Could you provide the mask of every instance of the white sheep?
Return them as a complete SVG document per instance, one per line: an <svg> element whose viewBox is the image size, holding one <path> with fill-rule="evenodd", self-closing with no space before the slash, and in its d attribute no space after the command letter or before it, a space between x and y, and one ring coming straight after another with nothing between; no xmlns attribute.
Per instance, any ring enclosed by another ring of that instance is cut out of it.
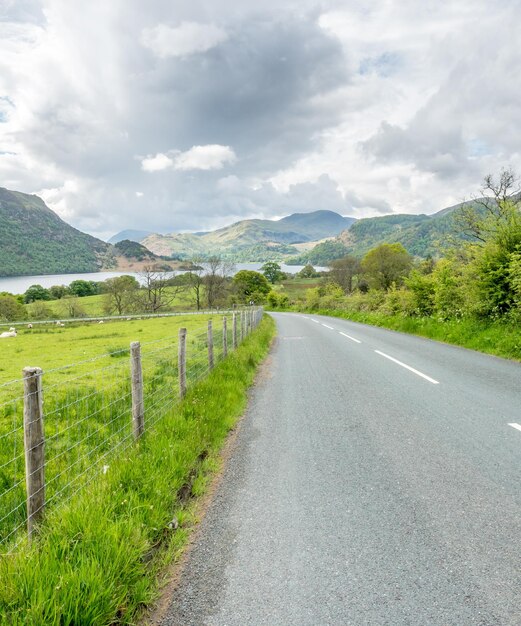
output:
<svg viewBox="0 0 521 626"><path fill-rule="evenodd" d="M61 325L61 321L57 320L55 324L56 326L60 326Z"/></svg>
<svg viewBox="0 0 521 626"><path fill-rule="evenodd" d="M15 329L14 329L7 332L4 332L0 334L0 338L16 337L17 335L17 333Z"/></svg>
<svg viewBox="0 0 521 626"><path fill-rule="evenodd" d="M27 326L28 329L32 329L33 328L33 324L31 323L30 322Z"/></svg>
<svg viewBox="0 0 521 626"><path fill-rule="evenodd" d="M97 323L100 324L104 324L104 322L105 321L101 320Z"/></svg>

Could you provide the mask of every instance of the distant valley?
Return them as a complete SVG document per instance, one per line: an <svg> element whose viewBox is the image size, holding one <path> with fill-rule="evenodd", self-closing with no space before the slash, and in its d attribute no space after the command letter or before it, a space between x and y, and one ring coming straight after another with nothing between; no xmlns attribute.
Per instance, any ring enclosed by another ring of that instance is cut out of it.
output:
<svg viewBox="0 0 521 626"><path fill-rule="evenodd" d="M146 265L152 265L159 269L175 269L183 261L217 255L237 263L275 260L297 265L309 263L321 266L348 253L361 256L373 247L385 242L399 242L412 254L419 257L438 256L454 235L454 216L462 205L447 208L432 215L396 214L358 220L325 210L290 215L279 220L257 219L243 220L213 231L193 233L156 234L145 230L123 230L106 242L81 232L63 221L36 196L0 188L0 276L12 276L38 274L94 272L104 270L139 271Z"/></svg>

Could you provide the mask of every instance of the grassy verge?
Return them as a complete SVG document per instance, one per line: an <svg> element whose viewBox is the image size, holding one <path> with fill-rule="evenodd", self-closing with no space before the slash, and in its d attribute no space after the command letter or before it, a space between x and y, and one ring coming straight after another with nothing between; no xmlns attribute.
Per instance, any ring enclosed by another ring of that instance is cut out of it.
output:
<svg viewBox="0 0 521 626"><path fill-rule="evenodd" d="M332 316L412 334L436 340L505 358L517 360L521 360L521 333L518 325L512 323L495 321L488 322L471 319L457 319L444 321L429 317L411 317L400 315L387 315L375 312L363 312L329 309L321 309L313 312L317 314ZM299 309L309 314L309 310Z"/></svg>
<svg viewBox="0 0 521 626"><path fill-rule="evenodd" d="M51 510L34 545L22 545L19 551L0 560L0 623L29 626L52 625L67 626L131 624L139 609L149 604L157 591L157 576L164 564L180 552L187 538L190 522L187 512L187 499L202 492L208 475L218 465L218 453L230 429L235 425L247 402L247 391L253 380L257 367L266 355L274 332L274 322L266 317L257 331L234 353L214 370L210 376L192 389L183 402L165 415L163 419L120 459L111 462L108 471L65 505Z"/></svg>

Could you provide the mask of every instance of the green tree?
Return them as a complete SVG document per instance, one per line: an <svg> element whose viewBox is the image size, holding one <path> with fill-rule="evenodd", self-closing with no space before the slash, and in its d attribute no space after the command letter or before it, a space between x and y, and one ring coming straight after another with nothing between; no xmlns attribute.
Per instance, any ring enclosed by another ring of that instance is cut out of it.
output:
<svg viewBox="0 0 521 626"><path fill-rule="evenodd" d="M271 290L270 285L264 275L258 272L251 270L240 270L233 278L233 283L238 296L243 301L248 301L252 300L258 304L259 297L263 300Z"/></svg>
<svg viewBox="0 0 521 626"><path fill-rule="evenodd" d="M273 284L280 281L284 278L284 274L281 270L281 266L274 261L268 261L261 267L261 271L268 281Z"/></svg>
<svg viewBox="0 0 521 626"><path fill-rule="evenodd" d="M51 299L51 295L48 289L45 288L38 284L36 284L29 287L26 291L24 295L24 303L30 303L39 300L47 301Z"/></svg>
<svg viewBox="0 0 521 626"><path fill-rule="evenodd" d="M119 316L129 312L135 306L136 294L139 288L139 282L132 276L128 275L124 275L105 280L103 288L105 293L104 298L104 308L107 313L112 313L114 310Z"/></svg>
<svg viewBox="0 0 521 626"><path fill-rule="evenodd" d="M204 264L204 274L203 281L208 307L212 308L222 303L226 298L229 281L229 276L234 272L234 264L223 259L217 256L211 256Z"/></svg>
<svg viewBox="0 0 521 626"><path fill-rule="evenodd" d="M361 264L362 270L371 287L378 289L388 290L393 283L397 286L401 285L408 274L412 266L412 258L402 245L399 243L388 244L384 243L369 251L363 259Z"/></svg>
<svg viewBox="0 0 521 626"><path fill-rule="evenodd" d="M353 290L353 280L361 272L360 262L357 258L351 255L346 255L345 257L331 262L329 266L330 270L327 279L340 286L345 293L351 293Z"/></svg>
<svg viewBox="0 0 521 626"><path fill-rule="evenodd" d="M319 275L318 273L312 265L308 263L298 272L297 276L301 278L315 278Z"/></svg>
<svg viewBox="0 0 521 626"><path fill-rule="evenodd" d="M69 293L74 296L81 297L96 295L98 292L98 285L96 282L79 279L71 282L68 288Z"/></svg>
<svg viewBox="0 0 521 626"><path fill-rule="evenodd" d="M67 288L63 285L54 285L49 288L49 292L51 297L51 299L60 299L67 295Z"/></svg>
<svg viewBox="0 0 521 626"><path fill-rule="evenodd" d="M26 309L15 296L7 294L2 294L0 297L0 320L9 322L12 321L17 321L26 319L27 315Z"/></svg>

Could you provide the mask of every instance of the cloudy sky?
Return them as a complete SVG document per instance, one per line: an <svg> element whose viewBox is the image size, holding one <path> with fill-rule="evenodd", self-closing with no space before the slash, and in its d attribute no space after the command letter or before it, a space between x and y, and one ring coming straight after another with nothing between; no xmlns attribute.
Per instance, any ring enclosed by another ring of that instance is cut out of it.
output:
<svg viewBox="0 0 521 626"><path fill-rule="evenodd" d="M0 186L40 195L62 217L80 229L105 238L126 227L165 232L209 229L248 217L278 217L293 212L327 209L359 218L395 212L430 213L468 197L479 188L483 176L509 166L521 173L520 1L456 0L297 0L147 0L0 0Z"/></svg>

